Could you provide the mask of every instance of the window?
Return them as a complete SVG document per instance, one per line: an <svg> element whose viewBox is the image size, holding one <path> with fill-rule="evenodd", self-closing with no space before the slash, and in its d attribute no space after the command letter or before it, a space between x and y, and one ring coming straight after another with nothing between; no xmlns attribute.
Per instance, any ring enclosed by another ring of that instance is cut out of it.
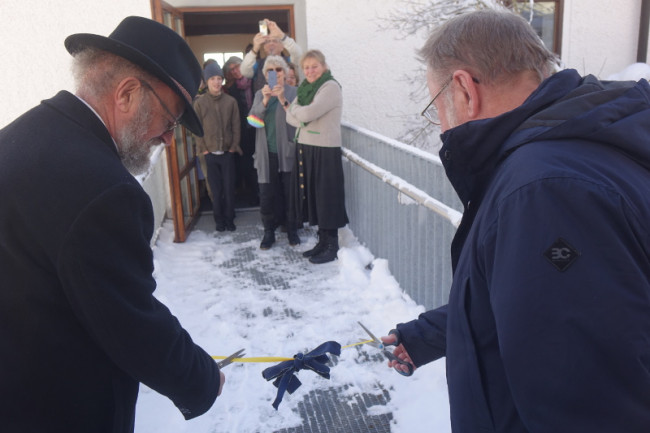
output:
<svg viewBox="0 0 650 433"><path fill-rule="evenodd" d="M561 34L562 12L562 0L534 1L531 21L531 8L529 0L518 0L517 9L521 16L531 23L532 26L549 49L559 55L561 54Z"/></svg>
<svg viewBox="0 0 650 433"><path fill-rule="evenodd" d="M215 52L213 53L204 53L204 57L203 60L204 62L210 59L216 60L220 67L223 67L225 63L230 57L235 56L243 60L244 52L231 52L225 53Z"/></svg>

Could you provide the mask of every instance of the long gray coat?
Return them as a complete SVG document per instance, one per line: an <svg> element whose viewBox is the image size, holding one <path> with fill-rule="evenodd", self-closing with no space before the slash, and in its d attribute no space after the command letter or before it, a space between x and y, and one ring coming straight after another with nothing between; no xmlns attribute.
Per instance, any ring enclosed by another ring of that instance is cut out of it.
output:
<svg viewBox="0 0 650 433"><path fill-rule="evenodd" d="M279 103L275 112L276 132L276 139L278 151L279 170L282 172L290 172L293 170L295 158L295 144L294 140L295 132L295 128L287 123L285 111ZM269 173L268 152L266 133L266 128L258 128L256 131L256 136L254 160L254 165L257 170L259 183L270 183ZM256 92L250 113L264 120L266 109L262 102L263 96L260 90ZM289 85L285 84L284 89L285 98L291 102L296 98L297 88Z"/></svg>

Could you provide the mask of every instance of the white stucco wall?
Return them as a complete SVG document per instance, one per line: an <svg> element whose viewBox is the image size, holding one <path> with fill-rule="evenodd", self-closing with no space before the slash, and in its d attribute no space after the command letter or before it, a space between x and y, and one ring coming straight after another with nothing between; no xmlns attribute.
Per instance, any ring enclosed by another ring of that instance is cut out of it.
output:
<svg viewBox="0 0 650 433"><path fill-rule="evenodd" d="M562 57L567 66L576 69L582 74L593 74L601 78L605 78L612 74L620 71L627 66L636 62L641 8L641 0L565 0L562 47Z"/></svg>
<svg viewBox="0 0 650 433"><path fill-rule="evenodd" d="M414 52L423 45L426 35L422 34L405 39L401 35L391 31L379 30L380 18L387 18L395 8L406 7L406 2L399 0L306 0L308 48L320 48L326 56L334 75L343 84L344 102L344 120L357 125L397 139L407 128L420 126L417 115L427 101L413 102L409 96L409 92L426 95L426 89L402 82L403 74L408 72L412 78L424 80L422 76L412 73L420 67ZM636 62L641 4L639 0L565 0L562 43L562 58L566 66L577 69L581 74L592 74L605 78Z"/></svg>
<svg viewBox="0 0 650 433"><path fill-rule="evenodd" d="M74 33L93 33L107 36L124 17L131 15L151 17L150 0L74 0L56 1L34 0L0 0L0 14L2 21L0 35L3 66L0 70L0 93L3 99L0 109L0 128L22 113L62 89L74 90L70 72L70 56L63 45L64 39Z"/></svg>
<svg viewBox="0 0 650 433"><path fill-rule="evenodd" d="M64 38L75 33L92 33L108 36L125 16L135 15L151 18L150 0L67 0L58 2L42 0L0 0L0 15L4 24L0 30L3 66L0 70L0 93L3 99L0 105L0 128L11 122L17 116L63 89L73 92L74 88L70 70L71 57L64 46ZM143 179L145 189L152 199L156 227L159 227L170 208L167 174L165 157L161 156L155 159L155 164Z"/></svg>
<svg viewBox="0 0 650 433"><path fill-rule="evenodd" d="M168 0L176 7L207 6L294 4L298 42L304 48L319 48L324 52L335 76L344 87L344 120L395 138L421 109L421 104L410 101L408 94L414 88L401 82L402 74L419 68L414 51L424 42L424 35L404 40L390 31L379 31L379 19L403 3L391 0ZM0 70L0 84L4 102L0 106L0 128L19 114L61 89L72 89L72 83L69 71L70 57L63 46L64 37L77 32L89 32L107 35L126 15L151 16L150 0L67 0L63 2L36 0L0 0L3 22L0 34L2 41L3 66ZM640 5L639 0L565 0L564 12L562 57L566 65L579 71L605 77L619 71L636 60Z"/></svg>
<svg viewBox="0 0 650 433"><path fill-rule="evenodd" d="M381 18L386 18L399 2L388 0L307 0L307 32L310 48L320 49L325 55L334 76L342 85L344 98L343 117L346 122L375 131L395 139L413 119L414 113L419 113L426 104L425 88L422 89L423 100L415 103L409 99L410 86L402 80L406 72L410 74L419 67L415 52L424 43L424 36L401 39L402 35L392 31L380 30ZM419 79L424 80L423 74Z"/></svg>

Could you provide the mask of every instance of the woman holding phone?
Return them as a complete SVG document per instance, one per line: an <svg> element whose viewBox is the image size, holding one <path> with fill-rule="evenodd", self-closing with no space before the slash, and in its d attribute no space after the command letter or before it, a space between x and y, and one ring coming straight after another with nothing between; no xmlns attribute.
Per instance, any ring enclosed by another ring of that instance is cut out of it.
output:
<svg viewBox="0 0 650 433"><path fill-rule="evenodd" d="M264 235L259 248L267 251L275 242L275 229L282 224L286 227L289 245L294 246L300 244L294 212L290 207L291 172L294 166L295 154L295 128L286 122L285 106L296 97L296 88L285 83L288 67L282 56L267 56L262 69L267 80L267 84L256 92L248 120L252 125L257 127L255 145L254 164L257 171L260 199L260 212L264 231Z"/></svg>
<svg viewBox="0 0 650 433"><path fill-rule="evenodd" d="M297 196L292 198L298 211L297 222L308 221L310 225L318 225L318 242L314 248L303 253L303 257L308 257L311 263L319 264L336 260L338 250L338 228L343 227L349 222L345 207L343 171L341 157L341 129L342 99L341 86L332 76L323 54L318 50L310 50L303 57L300 64L305 76L297 91L297 98L287 108L287 122L298 128L296 166L294 171L297 181Z"/></svg>

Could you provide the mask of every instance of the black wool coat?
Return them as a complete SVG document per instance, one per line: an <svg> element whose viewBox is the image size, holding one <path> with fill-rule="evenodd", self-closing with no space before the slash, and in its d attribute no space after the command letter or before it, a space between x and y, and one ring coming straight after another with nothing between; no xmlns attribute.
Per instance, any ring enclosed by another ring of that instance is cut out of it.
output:
<svg viewBox="0 0 650 433"><path fill-rule="evenodd" d="M2 432L133 432L139 381L170 398L188 420L209 410L216 399L220 381L218 368L210 356L195 344L170 311L154 297L153 260L150 242L153 231L153 212L149 197L121 163L114 143L103 123L83 102L68 92L61 92L23 115L0 131L0 419Z"/></svg>

